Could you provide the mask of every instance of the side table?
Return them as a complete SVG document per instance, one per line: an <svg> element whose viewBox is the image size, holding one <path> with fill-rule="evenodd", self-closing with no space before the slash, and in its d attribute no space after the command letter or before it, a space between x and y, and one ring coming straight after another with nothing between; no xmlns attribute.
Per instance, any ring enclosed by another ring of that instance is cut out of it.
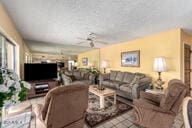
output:
<svg viewBox="0 0 192 128"><path fill-rule="evenodd" d="M163 89L146 89L145 92L146 92L154 94L164 94L165 90Z"/></svg>

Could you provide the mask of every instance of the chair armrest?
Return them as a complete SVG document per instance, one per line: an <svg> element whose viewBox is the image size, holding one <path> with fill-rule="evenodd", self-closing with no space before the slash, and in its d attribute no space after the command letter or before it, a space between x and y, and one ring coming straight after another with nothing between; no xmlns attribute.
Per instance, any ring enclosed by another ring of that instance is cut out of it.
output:
<svg viewBox="0 0 192 128"><path fill-rule="evenodd" d="M151 102L156 102L154 103L160 104L160 100L161 100L163 94L154 94L146 92L141 91L140 94L140 98Z"/></svg>
<svg viewBox="0 0 192 128"><path fill-rule="evenodd" d="M134 107L140 107L151 110L163 113L171 114L174 115L175 113L171 111L167 110L164 110L164 109L160 107L149 103L144 100L140 99L137 99L133 101Z"/></svg>
<svg viewBox="0 0 192 128"><path fill-rule="evenodd" d="M72 81L71 77L68 76L64 74L62 74L62 79L64 80L64 84L67 85L71 83L72 83Z"/></svg>
<svg viewBox="0 0 192 128"><path fill-rule="evenodd" d="M33 112L35 113L36 117L36 126L34 127L41 128L47 128L45 121L44 119L43 121L42 113L43 105L41 104L36 104L33 108Z"/></svg>
<svg viewBox="0 0 192 128"><path fill-rule="evenodd" d="M132 88L132 93L133 99L135 99L139 98L140 92L140 91L144 91L148 86L151 82L152 80L152 78L150 77L146 77L144 78L143 78L139 80L135 83L132 85L131 84Z"/></svg>
<svg viewBox="0 0 192 128"><path fill-rule="evenodd" d="M105 73L107 74L100 74L99 77L100 82L101 81L110 79L110 73Z"/></svg>
<svg viewBox="0 0 192 128"><path fill-rule="evenodd" d="M43 121L42 115L43 105L41 104L37 104L33 106L33 109L32 107L34 114L35 112L36 118L38 118Z"/></svg>

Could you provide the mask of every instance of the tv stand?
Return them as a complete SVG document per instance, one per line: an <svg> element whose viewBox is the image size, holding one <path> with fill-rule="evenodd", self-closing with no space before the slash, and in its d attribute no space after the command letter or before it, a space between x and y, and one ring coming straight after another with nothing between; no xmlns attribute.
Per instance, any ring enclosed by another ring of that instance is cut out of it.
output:
<svg viewBox="0 0 192 128"><path fill-rule="evenodd" d="M54 88L58 86L57 81L53 80L41 80L39 81L32 81L28 82L31 84L31 89L27 91L26 95L26 99L28 99L41 96L45 96L47 93L49 91Z"/></svg>

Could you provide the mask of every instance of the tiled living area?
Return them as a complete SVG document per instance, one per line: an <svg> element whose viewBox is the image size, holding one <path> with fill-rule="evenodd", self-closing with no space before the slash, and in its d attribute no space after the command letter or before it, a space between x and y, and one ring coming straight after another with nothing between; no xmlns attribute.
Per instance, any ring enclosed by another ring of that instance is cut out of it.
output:
<svg viewBox="0 0 192 128"><path fill-rule="evenodd" d="M96 127L97 128L140 128L140 127L133 124L133 121L134 119L132 115L132 111L129 111L125 113L110 120ZM176 117L174 121L174 123L172 127L173 128L184 128L183 119L181 111L180 111L178 115ZM44 97L40 97L38 98L34 98L29 100L33 107L36 104L43 104L44 102ZM35 119L33 116L31 123L31 128L35 128ZM85 123L84 128L88 128L86 124Z"/></svg>

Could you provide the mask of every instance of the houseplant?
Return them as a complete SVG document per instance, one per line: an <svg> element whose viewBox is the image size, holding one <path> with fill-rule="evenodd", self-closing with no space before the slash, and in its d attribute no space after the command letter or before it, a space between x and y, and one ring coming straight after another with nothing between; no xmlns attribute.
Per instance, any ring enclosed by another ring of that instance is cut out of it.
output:
<svg viewBox="0 0 192 128"><path fill-rule="evenodd" d="M20 79L16 73L12 70L4 68L1 68L0 70L0 111L2 110L1 108L5 107L6 108L12 105L19 103L19 102L24 100L26 96L26 91L31 88L31 85L28 83L24 81L20 80ZM1 115L1 111L0 113Z"/></svg>
<svg viewBox="0 0 192 128"><path fill-rule="evenodd" d="M99 84L99 78L100 72L97 68L93 67L89 69L86 69L93 74L94 74L95 78L95 84Z"/></svg>

